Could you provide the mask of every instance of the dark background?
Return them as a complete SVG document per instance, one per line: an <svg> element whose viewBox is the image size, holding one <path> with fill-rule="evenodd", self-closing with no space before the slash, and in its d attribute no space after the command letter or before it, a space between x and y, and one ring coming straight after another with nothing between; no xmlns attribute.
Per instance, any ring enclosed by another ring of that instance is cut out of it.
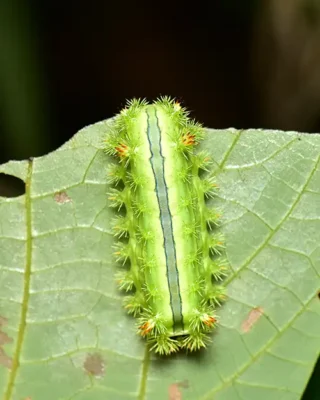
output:
<svg viewBox="0 0 320 400"><path fill-rule="evenodd" d="M57 148L83 127L113 116L124 106L126 99L142 97L152 100L163 94L176 97L192 112L192 116L209 128L266 128L315 132L320 132L320 0L213 0L205 2L195 1L125 1L97 0L93 1L29 0L0 0L0 163L13 159L22 159L45 154ZM320 398L314 374L313 388L311 384L303 400ZM0 173L0 194L7 193L9 184Z"/></svg>

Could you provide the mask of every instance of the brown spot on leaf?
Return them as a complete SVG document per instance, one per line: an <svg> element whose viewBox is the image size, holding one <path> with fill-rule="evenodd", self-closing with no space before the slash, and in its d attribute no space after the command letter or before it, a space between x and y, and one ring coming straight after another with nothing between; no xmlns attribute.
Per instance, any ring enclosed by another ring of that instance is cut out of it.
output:
<svg viewBox="0 0 320 400"><path fill-rule="evenodd" d="M185 381L178 382L170 385L169 388L168 393L169 391L169 400L182 400L182 394L180 388L185 388L185 389L189 388L189 381L187 380L183 380Z"/></svg>
<svg viewBox="0 0 320 400"><path fill-rule="evenodd" d="M67 203L71 201L71 199L67 194L65 191L63 191L55 193L54 198L54 199L57 203L62 204Z"/></svg>
<svg viewBox="0 0 320 400"><path fill-rule="evenodd" d="M12 367L12 359L8 356L7 355L1 347L0 348L0 364L9 369Z"/></svg>
<svg viewBox="0 0 320 400"><path fill-rule="evenodd" d="M2 346L8 343L12 343L12 338L9 337L6 333L2 331L2 327L7 324L7 319L1 316L0 317L0 365L2 365L6 367L7 368L11 368L12 364L12 360L5 352Z"/></svg>
<svg viewBox="0 0 320 400"><path fill-rule="evenodd" d="M100 354L96 353L94 354L88 354L84 363L84 368L89 375L93 375L94 376L99 377L103 376L105 369L105 364Z"/></svg>
<svg viewBox="0 0 320 400"><path fill-rule="evenodd" d="M182 400L182 394L180 390L179 385L176 383L169 385L168 395L169 393L169 400Z"/></svg>
<svg viewBox="0 0 320 400"><path fill-rule="evenodd" d="M241 327L243 332L247 333L248 332L250 331L252 327L260 318L263 314L263 309L260 307L256 307L251 310L247 317L243 322Z"/></svg>
<svg viewBox="0 0 320 400"><path fill-rule="evenodd" d="M12 342L12 338L11 338L4 332L0 331L0 346L1 346L8 343Z"/></svg>

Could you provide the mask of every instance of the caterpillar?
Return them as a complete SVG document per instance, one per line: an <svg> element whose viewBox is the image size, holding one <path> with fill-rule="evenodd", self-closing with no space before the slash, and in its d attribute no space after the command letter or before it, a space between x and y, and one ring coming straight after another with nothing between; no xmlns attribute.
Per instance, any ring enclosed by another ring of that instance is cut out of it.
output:
<svg viewBox="0 0 320 400"><path fill-rule="evenodd" d="M182 349L194 351L206 346L210 340L208 335L216 325L215 307L224 299L224 287L218 283L226 274L226 261L220 257L223 246L222 236L210 232L218 223L221 214L206 206L206 199L214 196L217 188L213 177L208 169L211 162L207 152L201 151L195 153L194 149L204 137L205 131L202 125L190 119L187 110L171 97L161 97L150 105L146 100L134 99L114 118L105 142L105 152L119 161L112 163L107 173L110 188L109 195L110 206L119 212L112 223L114 235L119 240L114 244L116 261L123 265L115 277L120 289L125 292L124 308L137 319L137 331L150 345L150 349L161 355L167 355Z"/></svg>

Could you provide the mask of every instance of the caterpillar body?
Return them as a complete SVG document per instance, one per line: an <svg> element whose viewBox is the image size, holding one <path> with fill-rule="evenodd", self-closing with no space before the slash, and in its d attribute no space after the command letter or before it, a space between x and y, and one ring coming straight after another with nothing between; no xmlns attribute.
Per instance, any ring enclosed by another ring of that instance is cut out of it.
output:
<svg viewBox="0 0 320 400"><path fill-rule="evenodd" d="M114 235L119 239L115 246L116 259L123 265L116 278L120 288L128 293L124 299L124 307L138 319L138 333L151 344L150 349L160 354L169 354L182 349L193 351L205 347L209 340L208 333L216 326L215 306L224 299L224 288L216 283L226 275L225 261L220 258L220 252L223 247L221 237L210 232L219 221L219 213L205 205L205 199L214 195L216 186L208 170L211 161L205 151L195 153L194 148L204 136L205 132L201 125L190 119L187 111L171 98L163 97L149 105L145 100L131 100L114 120L105 142L105 151L119 160L112 164L108 172L108 182L112 185L109 194L110 205L120 212L113 222ZM200 169L208 172L202 180L199 175Z"/></svg>

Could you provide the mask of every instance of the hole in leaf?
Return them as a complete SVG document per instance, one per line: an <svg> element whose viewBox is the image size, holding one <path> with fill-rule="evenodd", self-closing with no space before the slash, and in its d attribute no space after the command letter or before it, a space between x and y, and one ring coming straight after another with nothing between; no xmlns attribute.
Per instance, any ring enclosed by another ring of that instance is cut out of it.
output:
<svg viewBox="0 0 320 400"><path fill-rule="evenodd" d="M2 173L0 173L0 196L5 197L12 198L20 196L24 194L25 194L25 182L22 180L16 177Z"/></svg>

